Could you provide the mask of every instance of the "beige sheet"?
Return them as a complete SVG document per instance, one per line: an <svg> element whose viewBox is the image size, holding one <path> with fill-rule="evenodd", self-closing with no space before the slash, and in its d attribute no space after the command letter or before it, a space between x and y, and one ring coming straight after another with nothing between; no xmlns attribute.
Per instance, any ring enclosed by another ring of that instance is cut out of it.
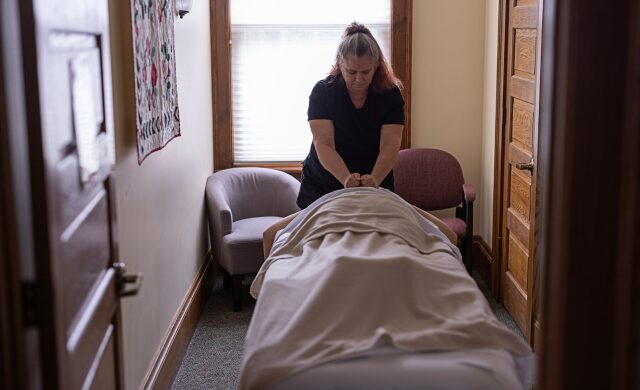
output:
<svg viewBox="0 0 640 390"><path fill-rule="evenodd" d="M500 323L493 315L484 297L465 270L454 247L440 235L424 233L411 206L385 190L346 191L320 204L306 215L284 243L264 263L250 290L258 299L246 338L240 385L241 389L263 389L292 374L322 363L357 355L377 345L391 345L406 351L459 350L481 348L502 349L524 355L531 353L529 346ZM270 272L268 283L263 284L265 272Z"/></svg>

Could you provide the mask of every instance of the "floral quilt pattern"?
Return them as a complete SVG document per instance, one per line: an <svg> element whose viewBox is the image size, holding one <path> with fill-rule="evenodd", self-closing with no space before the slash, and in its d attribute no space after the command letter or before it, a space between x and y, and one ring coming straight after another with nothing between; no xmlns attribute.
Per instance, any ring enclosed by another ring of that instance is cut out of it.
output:
<svg viewBox="0 0 640 390"><path fill-rule="evenodd" d="M132 24L136 105L137 149L139 165L150 154L163 148L169 141L180 135L180 126L176 77L174 37L174 0L131 0L132 12Z"/></svg>

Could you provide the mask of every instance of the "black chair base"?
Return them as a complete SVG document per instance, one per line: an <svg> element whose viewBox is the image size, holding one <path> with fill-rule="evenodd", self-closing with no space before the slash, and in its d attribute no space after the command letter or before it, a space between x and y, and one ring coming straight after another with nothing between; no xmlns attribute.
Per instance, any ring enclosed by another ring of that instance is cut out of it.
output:
<svg viewBox="0 0 640 390"><path fill-rule="evenodd" d="M232 285L232 277L225 269L223 272L223 288L224 290L228 290L231 289Z"/></svg>
<svg viewBox="0 0 640 390"><path fill-rule="evenodd" d="M231 282L232 288L232 295L233 311L238 312L242 310L242 282L245 276L241 275L230 275Z"/></svg>
<svg viewBox="0 0 640 390"><path fill-rule="evenodd" d="M463 263L470 276L473 268L472 263L472 238L465 237L461 242L459 247L462 257Z"/></svg>

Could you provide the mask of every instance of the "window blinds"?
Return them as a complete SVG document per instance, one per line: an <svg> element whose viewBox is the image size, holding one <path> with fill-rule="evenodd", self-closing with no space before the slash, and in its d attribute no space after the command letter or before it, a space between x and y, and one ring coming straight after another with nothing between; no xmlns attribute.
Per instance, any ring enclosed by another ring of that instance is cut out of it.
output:
<svg viewBox="0 0 640 390"><path fill-rule="evenodd" d="M386 57L390 60L390 28L391 0L328 0L316 1L284 0L230 0L232 44L231 52L234 163L247 163L297 162L303 160L309 151L312 139L307 120L308 97L315 83L327 75L335 58L336 50L345 27L353 21L365 24L377 39Z"/></svg>

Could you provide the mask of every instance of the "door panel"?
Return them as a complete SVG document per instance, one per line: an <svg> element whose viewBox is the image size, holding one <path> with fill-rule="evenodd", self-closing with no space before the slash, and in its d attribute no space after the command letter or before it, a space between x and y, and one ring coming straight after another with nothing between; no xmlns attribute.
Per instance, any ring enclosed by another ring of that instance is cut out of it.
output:
<svg viewBox="0 0 640 390"><path fill-rule="evenodd" d="M539 76L537 70L539 66L538 50L539 26L539 0L510 0L508 12L509 18L507 32L508 36L506 49L507 65L505 104L505 149L503 165L502 226L500 246L501 270L501 287L503 303L527 338L531 341L532 299L534 259L535 195L535 177L532 173L535 159L537 134L536 115L536 93Z"/></svg>
<svg viewBox="0 0 640 390"><path fill-rule="evenodd" d="M512 274L509 272L503 274L502 287L502 301L506 308L511 308L508 311L518 326L522 330L522 324L525 324L527 320L527 314L522 305L522 301L526 301L526 293L515 280Z"/></svg>
<svg viewBox="0 0 640 390"><path fill-rule="evenodd" d="M528 178L516 170L512 170L510 181L510 208L516 215L521 216L523 220L528 221L529 219L530 197L531 199L530 193L531 183L530 178Z"/></svg>
<svg viewBox="0 0 640 390"><path fill-rule="evenodd" d="M116 388L116 382L113 373L116 368L113 365L116 352L113 334L114 326L109 326L101 344L100 350L96 360L97 366L94 364L90 373L94 374L92 378L92 385L88 388L99 390L106 390Z"/></svg>
<svg viewBox="0 0 640 390"><path fill-rule="evenodd" d="M67 340L66 348L71 369L72 388L79 388L84 384L91 384L95 369L102 364L111 366L115 369L116 365L115 356L103 353L105 339L114 337L115 326L113 319L115 312L109 301L97 297L108 296L117 298L115 288L115 273L110 268L101 279L101 283L93 294L94 298L86 307L81 318L81 326L75 327ZM110 374L116 379L115 371ZM112 359L112 361L101 361L104 359Z"/></svg>
<svg viewBox="0 0 640 390"><path fill-rule="evenodd" d="M511 235L509 236L508 255L508 268L518 286L526 285L527 278L528 254L528 250L516 239Z"/></svg>
<svg viewBox="0 0 640 390"><path fill-rule="evenodd" d="M518 28L515 30L514 65L514 75L525 79L534 80L535 76L535 52L536 30L534 29Z"/></svg>
<svg viewBox="0 0 640 390"><path fill-rule="evenodd" d="M512 131L512 144L523 150L532 150L532 132L534 108L532 104L526 102L518 99L513 99L513 111L512 118L513 122Z"/></svg>
<svg viewBox="0 0 640 390"><path fill-rule="evenodd" d="M89 304L93 292L104 277L101 273L109 266L110 257L109 242L109 227L103 222L108 220L108 208L106 196L106 191L100 191L92 202L79 214L77 219L61 234L61 264L62 271L59 276L60 284L66 286L60 298L63 302L66 333L71 334L76 327L81 325L79 321L84 308ZM74 272L65 272L73 268Z"/></svg>

